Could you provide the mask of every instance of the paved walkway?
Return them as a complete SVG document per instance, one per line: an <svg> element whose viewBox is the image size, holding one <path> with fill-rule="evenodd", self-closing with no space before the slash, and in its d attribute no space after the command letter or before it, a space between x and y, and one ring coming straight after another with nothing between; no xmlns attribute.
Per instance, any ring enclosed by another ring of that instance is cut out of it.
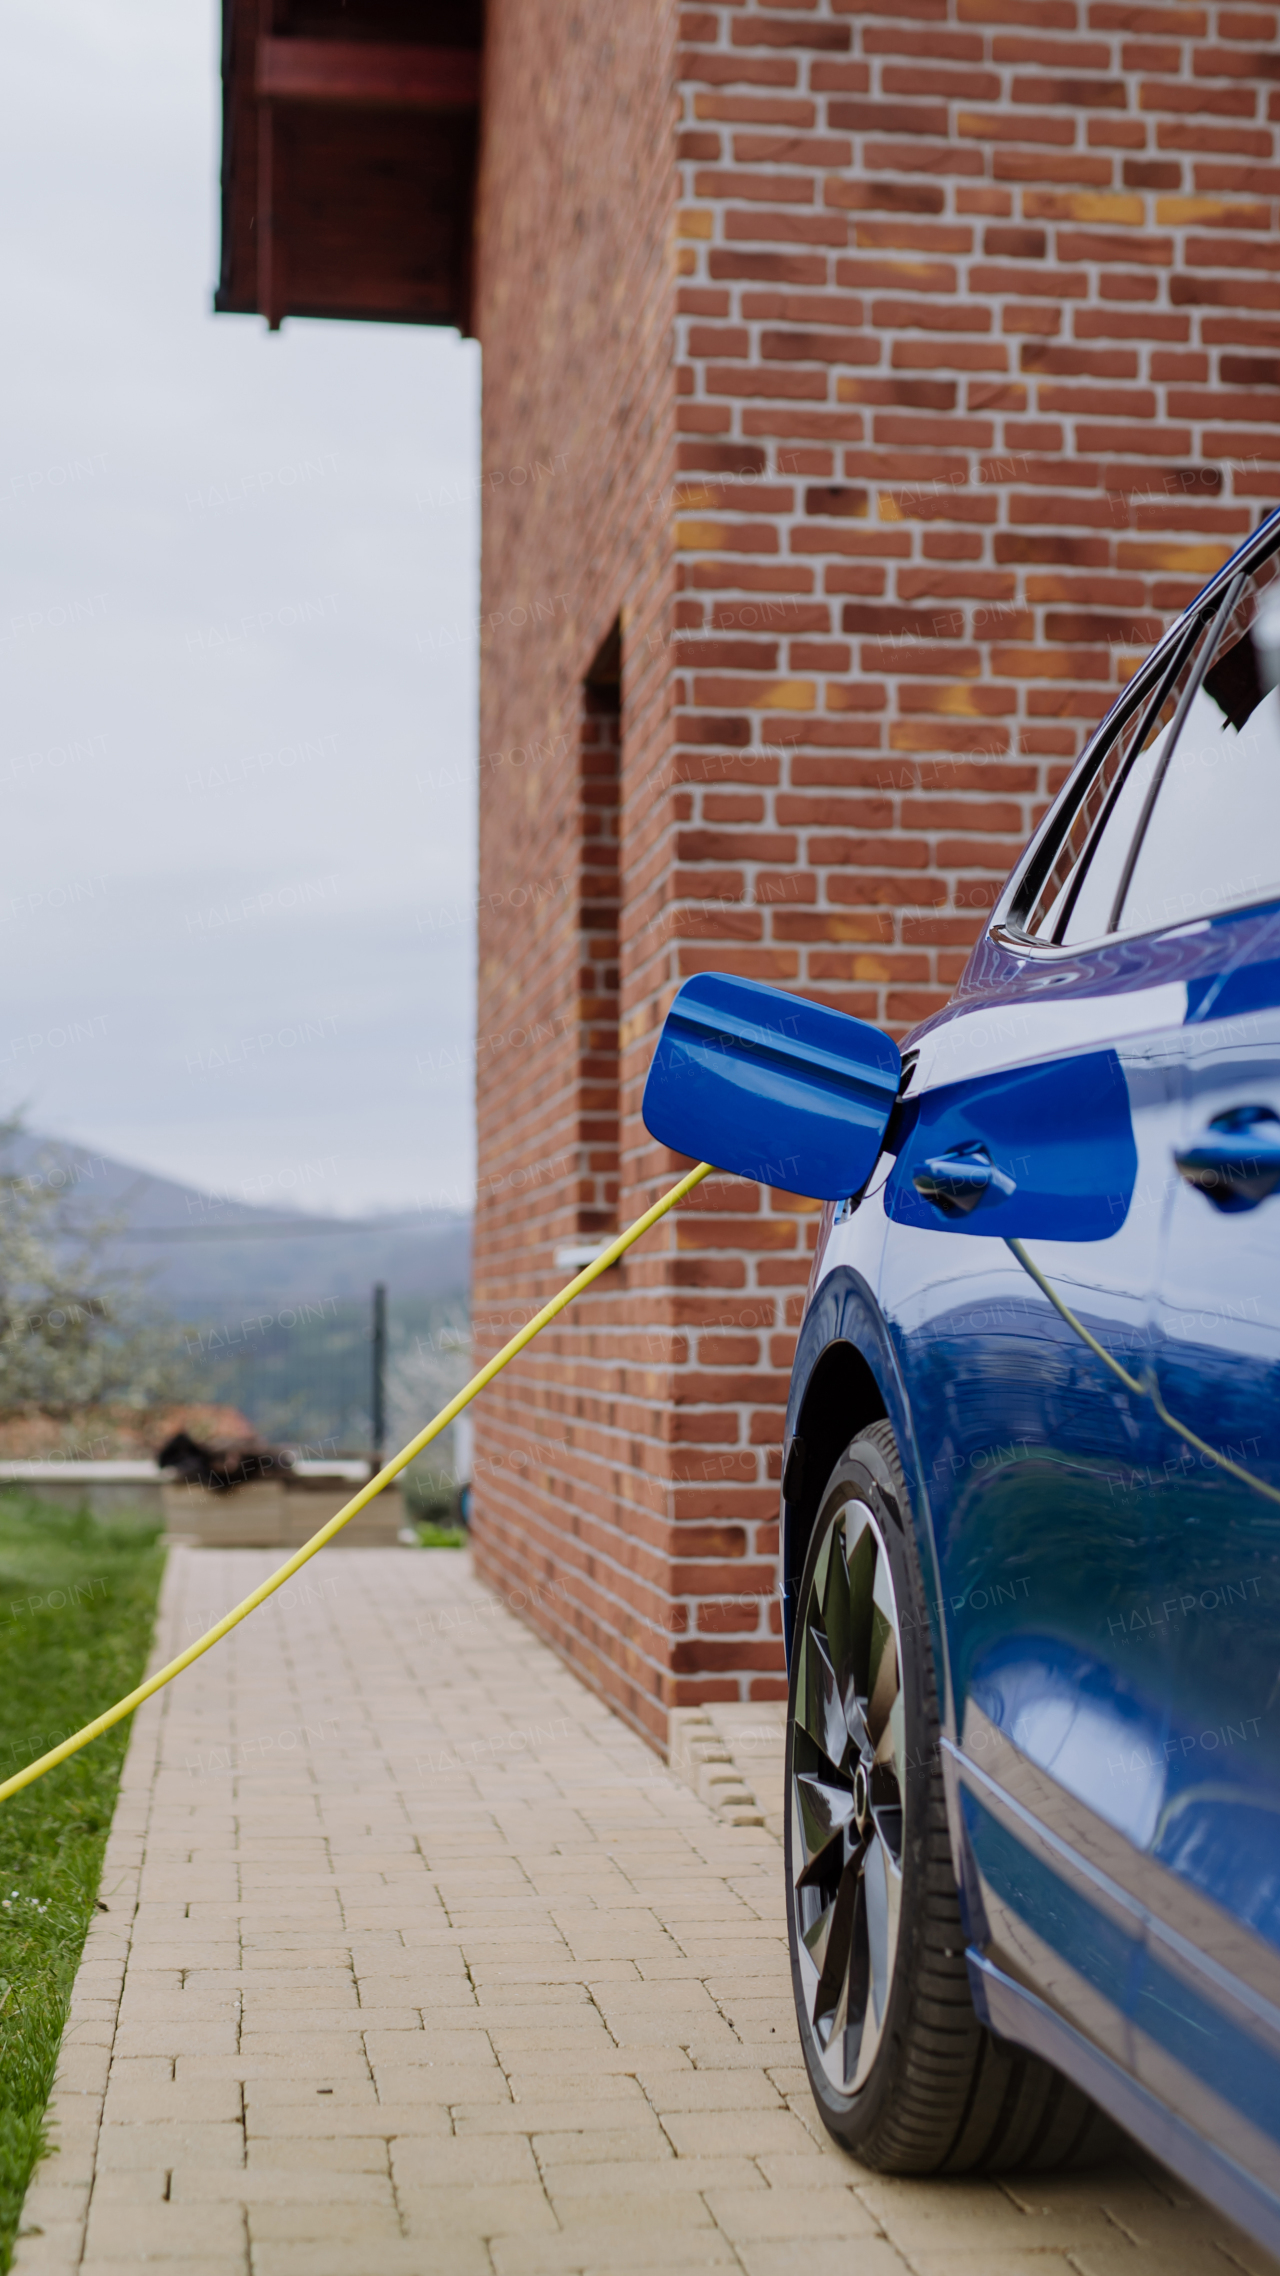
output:
<svg viewBox="0 0 1280 2276"><path fill-rule="evenodd" d="M446 1552L334 1550L137 1717L103 1883L104 1902L81 1969L54 2102L57 2153L41 2169L26 2204L19 2276L99 2276L141 2266L163 2276L685 2276L715 2268L776 2276L1195 2276L1271 2265L1173 2180L1135 2163L1069 2182L931 2184L874 2178L837 2153L816 2124L796 2056L781 1911L780 1851L768 1825L733 1824L667 1770ZM166 1658L270 1569L267 1553L178 1549L169 1561L156 1654Z"/></svg>

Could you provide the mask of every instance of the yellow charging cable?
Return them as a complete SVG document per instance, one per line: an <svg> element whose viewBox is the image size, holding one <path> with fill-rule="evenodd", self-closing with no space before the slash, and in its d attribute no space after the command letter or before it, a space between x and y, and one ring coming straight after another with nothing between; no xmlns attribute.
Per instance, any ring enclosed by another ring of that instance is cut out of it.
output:
<svg viewBox="0 0 1280 2276"><path fill-rule="evenodd" d="M713 1165L703 1161L690 1171L543 1307L392 1460L279 1568L193 1644L105 1712L0 1785L0 1802L21 1790L119 1722L198 1659L292 1577L365 1507L559 1314L710 1173Z"/></svg>
<svg viewBox="0 0 1280 2276"><path fill-rule="evenodd" d="M1019 1239L1005 1236L1005 1244L1069 1326L1132 1394L1151 1398L1157 1414L1166 1427L1200 1452L1201 1456L1230 1474L1261 1496L1280 1504L1280 1491L1264 1482L1198 1436L1169 1412L1160 1393L1158 1380L1152 1368L1142 1380L1133 1376L1114 1359L1071 1310L1030 1257Z"/></svg>

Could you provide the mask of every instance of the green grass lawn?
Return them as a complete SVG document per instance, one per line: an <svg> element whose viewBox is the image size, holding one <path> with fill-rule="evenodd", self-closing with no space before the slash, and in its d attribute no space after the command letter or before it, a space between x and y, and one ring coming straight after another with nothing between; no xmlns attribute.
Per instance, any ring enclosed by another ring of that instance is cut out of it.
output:
<svg viewBox="0 0 1280 2276"><path fill-rule="evenodd" d="M43 2122L76 1968L97 1897L100 1868L131 1723L129 1719L0 1807L0 2270L8 2270L23 2197L43 2141ZM0 1493L0 1781L61 1740L136 1684L144 1671L163 1561L155 1527L110 1526L8 1490Z"/></svg>
<svg viewBox="0 0 1280 2276"><path fill-rule="evenodd" d="M459 1520L456 1482L450 1478L412 1464L401 1480L406 1522L416 1530L420 1545L426 1548L457 1548L466 1546L469 1538L466 1528Z"/></svg>
<svg viewBox="0 0 1280 2276"><path fill-rule="evenodd" d="M421 1521L416 1528L420 1545L426 1548L461 1548L467 1545L469 1537L466 1530L460 1526Z"/></svg>

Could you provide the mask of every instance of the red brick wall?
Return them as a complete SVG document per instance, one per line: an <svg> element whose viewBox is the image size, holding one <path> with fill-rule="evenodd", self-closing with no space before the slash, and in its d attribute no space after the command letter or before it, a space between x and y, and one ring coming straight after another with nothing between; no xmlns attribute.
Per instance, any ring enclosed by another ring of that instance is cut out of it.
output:
<svg viewBox="0 0 1280 2276"><path fill-rule="evenodd" d="M611 10L619 48L604 71L555 6L518 12L507 0L492 22L481 250L487 468L563 450L567 478L536 493L486 493L486 612L545 584L577 596L524 647L495 630L485 657L484 749L577 729L578 685L617 607L624 606L621 1215L657 1192L671 1165L644 1137L637 1107L655 1029L680 977L711 964L780 982L899 1030L945 1001L996 886L1111 692L1154 636L1280 492L1280 179L1274 9L1119 6L1116 0L908 0L907 6L709 6L684 13L677 144L669 129L665 8ZM774 1576L780 1412L807 1267L806 1213L787 1199L718 1180L523 1372L480 1425L477 1503L481 1563L502 1584L555 1576L560 1592L532 1616L656 1739L671 1703L778 1688ZM527 1002L566 1024L564 1050L480 1055L482 1175L584 1144L573 1048L576 920L566 899L532 932L501 907L482 927L482 1036ZM481 1206L477 1311L550 1290L551 1247L576 1224L568 1173ZM541 793L484 775L483 888L495 894L530 863L552 870L577 806L576 756ZM681 188L675 282L664 246L663 168ZM653 435L616 425L618 401L653 407ZM656 436L674 406L677 457Z"/></svg>
<svg viewBox="0 0 1280 2276"><path fill-rule="evenodd" d="M978 919L1080 741L1136 658L1280 492L1280 171L1274 146L1280 101L1275 9L1126 6L1115 0L827 0L827 5L696 7L684 15L680 373L680 698L693 715L728 714L740 742L792 748L695 794L683 881L691 898L726 893L755 924L726 933L721 959L899 1029L942 1005L959 973Z"/></svg>
<svg viewBox="0 0 1280 2276"><path fill-rule="evenodd" d="M477 238L477 328L484 347L478 1185L473 1296L478 1354L488 1354L569 1276L554 1252L603 1233L617 1215L617 885L616 694L583 686L619 616L626 709L623 773L630 860L642 859L670 732L670 673L664 645L673 579L670 524L647 501L670 490L673 471L674 19L647 0L612 0L607 11L578 10L559 0L493 0L488 16ZM653 1696L671 1587L662 1426L664 1380L632 1318L626 1270L581 1304L496 1383L476 1409L473 1521L478 1566L601 1689L639 1722ZM645 1725L661 1739L664 1714Z"/></svg>

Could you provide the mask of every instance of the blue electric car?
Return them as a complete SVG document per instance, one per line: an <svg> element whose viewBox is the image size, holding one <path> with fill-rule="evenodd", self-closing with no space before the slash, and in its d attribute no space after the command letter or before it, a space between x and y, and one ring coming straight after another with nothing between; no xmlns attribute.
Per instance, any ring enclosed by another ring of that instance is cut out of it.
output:
<svg viewBox="0 0 1280 2276"><path fill-rule="evenodd" d="M1244 546L1146 661L1104 721L1005 888L951 1004L898 1047L878 1031L807 1001L717 974L688 981L674 1000L649 1077L644 1116L653 1135L681 1153L826 1201L791 1386L783 1471L783 1590L789 1667L787 1885L792 1971L803 2057L826 2126L868 2163L902 2173L1052 2166L1100 2154L1118 2122L1275 2251L1280 2238L1280 516Z"/></svg>

